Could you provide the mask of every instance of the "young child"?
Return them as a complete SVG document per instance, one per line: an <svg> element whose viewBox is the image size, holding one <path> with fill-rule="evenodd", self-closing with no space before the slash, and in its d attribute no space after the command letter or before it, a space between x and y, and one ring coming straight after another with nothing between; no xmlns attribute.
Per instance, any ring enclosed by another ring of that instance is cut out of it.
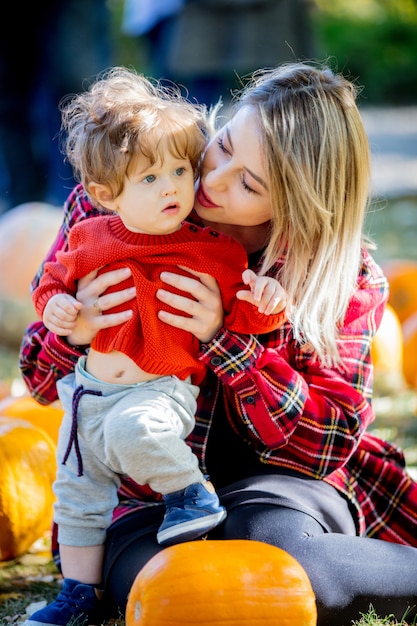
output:
<svg viewBox="0 0 417 626"><path fill-rule="evenodd" d="M64 583L64 596L80 585L99 588L106 530L111 520L121 476L126 476L162 495L167 510L156 537L161 545L198 538L223 521L226 514L208 477L201 472L197 459L184 440L193 429L198 386L206 371L198 357L199 341L190 333L163 323L157 318L161 304L154 295L163 285L158 276L165 270L209 273L217 278L225 313L225 327L238 333L267 333L283 322L283 290L275 279L256 275L247 268L247 255L241 244L222 234L184 221L193 209L195 181L208 130L204 109L189 104L176 90L167 90L126 69L114 68L63 107L63 127L66 131L66 152L76 174L98 209L96 216L72 227L67 250L58 252L56 260L45 265L45 272L33 296L34 304L46 327L60 336L70 336L81 306L75 297L78 279L97 269L129 268L131 275L124 286L136 288L136 299L117 309L133 309L129 323L99 331L87 354L78 361L74 372L59 381L59 395L65 412L58 443L58 469L54 488L57 499L55 511ZM31 621L59 624L60 598L31 617ZM100 315L100 303L106 295L93 303Z"/></svg>

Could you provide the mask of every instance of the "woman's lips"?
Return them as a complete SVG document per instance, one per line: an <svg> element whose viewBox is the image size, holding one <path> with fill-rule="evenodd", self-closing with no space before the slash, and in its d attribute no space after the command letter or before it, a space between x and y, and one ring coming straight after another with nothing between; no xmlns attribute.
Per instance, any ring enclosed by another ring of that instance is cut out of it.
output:
<svg viewBox="0 0 417 626"><path fill-rule="evenodd" d="M206 208L211 208L219 206L220 205L215 204L206 193L201 183L197 190L196 195L197 202L202 206Z"/></svg>

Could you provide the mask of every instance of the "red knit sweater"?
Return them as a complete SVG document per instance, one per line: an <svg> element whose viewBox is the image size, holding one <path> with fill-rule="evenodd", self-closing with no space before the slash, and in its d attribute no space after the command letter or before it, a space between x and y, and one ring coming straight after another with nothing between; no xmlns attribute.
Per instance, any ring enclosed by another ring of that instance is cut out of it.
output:
<svg viewBox="0 0 417 626"><path fill-rule="evenodd" d="M132 277L108 291L118 291L134 284L136 288L136 306L131 301L113 309L112 312L134 308L134 314L130 320L121 325L99 331L92 344L93 349L101 352L120 351L126 354L147 372L159 375L175 375L182 379L192 375L194 383L199 384L204 376L205 366L198 360L199 342L191 333L169 326L158 319L157 312L162 306L155 294L159 288L167 288L159 277L163 270L184 273L177 266L181 265L214 276L219 284L225 315L225 326L236 333L253 334L269 332L281 324L284 318L284 314L270 315L261 314L254 305L239 300L234 296L238 290L247 288L242 281L242 273L247 267L247 254L243 247L233 239L215 231L187 223L179 230L169 235L148 235L129 231L117 215L109 215L81 222L70 230L68 250L57 252L57 262L46 262L44 274L39 285L33 292L33 302L40 317L49 298L59 292L75 295L77 280L100 266L103 272L120 267L130 267ZM178 312L164 304L167 310Z"/></svg>

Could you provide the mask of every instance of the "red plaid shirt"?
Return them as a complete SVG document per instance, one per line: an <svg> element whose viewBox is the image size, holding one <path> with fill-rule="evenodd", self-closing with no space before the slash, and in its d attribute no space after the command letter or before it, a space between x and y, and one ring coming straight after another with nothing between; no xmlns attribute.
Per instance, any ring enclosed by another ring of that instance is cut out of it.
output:
<svg viewBox="0 0 417 626"><path fill-rule="evenodd" d="M348 498L357 512L357 521L360 534L409 545L417 546L417 485L406 472L403 455L399 449L366 432L374 417L371 401L373 372L370 356L371 341L379 325L388 295L387 280L365 249L356 291L351 300L343 326L340 330L339 347L346 369L322 368L294 339L291 327L287 322L274 332L259 336L237 335L222 329L210 343L202 345L200 359L215 376L209 374L201 389L195 429L187 440L200 459L201 467L205 470L208 437L215 413L215 399L222 395L229 422L242 439L250 443L260 462L272 466L286 468L331 484ZM72 370L81 350L68 345L65 340L51 333L38 321L29 326L23 339L20 358L21 372L31 393L40 403L47 404L57 399L55 382ZM91 206L82 188L78 185L67 199L63 224L46 260L54 260L56 251L65 248L70 227L81 220L102 214ZM125 479L120 490L120 503L114 514L115 520L135 509L154 505L160 499L149 489ZM32 284L37 286L42 266Z"/></svg>

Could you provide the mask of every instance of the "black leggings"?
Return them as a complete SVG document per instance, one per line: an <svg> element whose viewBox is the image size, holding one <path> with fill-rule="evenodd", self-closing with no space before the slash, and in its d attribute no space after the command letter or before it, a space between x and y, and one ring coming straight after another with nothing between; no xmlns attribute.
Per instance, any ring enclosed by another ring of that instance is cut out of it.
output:
<svg viewBox="0 0 417 626"><path fill-rule="evenodd" d="M353 620L359 620L362 613L367 613L371 604L380 618L393 614L398 622L405 618L411 623L417 614L417 549L377 540L328 531L323 525L308 513L277 503L247 503L231 507L224 523L209 535L213 539L253 539L277 546L287 551L301 563L308 574L316 596L318 612L318 626L351 626ZM129 515L114 526L108 533L104 574L107 597L111 599L109 610L114 617L124 613L127 595L138 571L161 548L156 541L156 533L164 513L163 506Z"/></svg>

